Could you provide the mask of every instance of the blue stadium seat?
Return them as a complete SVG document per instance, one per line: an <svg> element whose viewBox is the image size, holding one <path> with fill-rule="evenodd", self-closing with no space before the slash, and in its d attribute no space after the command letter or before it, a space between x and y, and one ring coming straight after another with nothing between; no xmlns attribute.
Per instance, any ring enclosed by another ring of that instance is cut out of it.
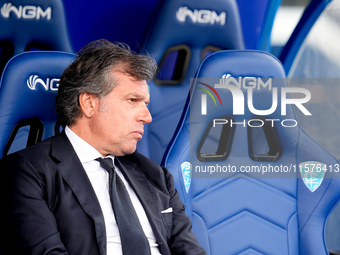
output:
<svg viewBox="0 0 340 255"><path fill-rule="evenodd" d="M340 179L338 178L339 162L306 134L300 127L295 117L292 103L299 105L298 110L307 110L300 99L308 99L308 91L299 89L295 91L286 86L285 72L280 62L270 54L260 51L235 51L218 51L204 59L198 68L178 129L165 155L163 164L173 173L177 189L186 206L186 212L192 218L193 229L200 243L207 251L208 255L231 254L298 254L315 255L328 254L324 234L327 217L339 201L340 195Z"/></svg>
<svg viewBox="0 0 340 255"><path fill-rule="evenodd" d="M0 7L0 72L1 72L6 63L12 56L24 51L31 50L57 50L69 52L74 52L73 48L69 38L68 30L64 11L63 0L48 0L50 1L39 0L32 1L22 0L18 1L3 1Z"/></svg>
<svg viewBox="0 0 340 255"><path fill-rule="evenodd" d="M138 144L138 151L159 163L161 162L164 152L174 132L180 118L190 86L190 80L194 75L199 63L204 57L212 52L223 49L244 49L244 44L238 9L235 0L215 0L211 1L199 0L192 1L186 0L165 0L156 8L143 43L141 51L146 51L154 57L159 65L160 71L156 79L148 83L151 96L149 107L154 121L146 127L144 137Z"/></svg>
<svg viewBox="0 0 340 255"><path fill-rule="evenodd" d="M59 83L59 79L63 71L70 63L74 57L75 54L56 51L30 51L18 54L9 60L3 71L0 83L0 158L7 154L36 143L48 137L53 135L58 128L54 102L57 92Z"/></svg>

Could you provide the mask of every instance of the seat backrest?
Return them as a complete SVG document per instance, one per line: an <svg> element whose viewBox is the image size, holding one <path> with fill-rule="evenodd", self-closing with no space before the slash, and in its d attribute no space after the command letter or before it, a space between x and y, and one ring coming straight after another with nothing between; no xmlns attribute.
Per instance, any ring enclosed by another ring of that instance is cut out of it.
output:
<svg viewBox="0 0 340 255"><path fill-rule="evenodd" d="M340 181L330 169L339 166L339 162L315 142L301 129L293 111L293 104L308 115L303 103L308 100L309 92L301 88L289 88L286 84L285 73L280 62L270 54L259 51L220 51L210 55L202 61L192 83L191 94L184 110L179 127L169 147L163 163L173 173L177 189L186 206L186 212L192 218L193 229L201 245L206 249L209 254L327 254L324 232L327 217L339 200Z"/></svg>
<svg viewBox="0 0 340 255"><path fill-rule="evenodd" d="M30 51L18 54L8 61L3 72L0 83L0 158L6 154L36 143L52 135L58 130L57 117L55 110L55 99L59 84L59 79L63 71L70 64L75 54L55 51Z"/></svg>
<svg viewBox="0 0 340 255"><path fill-rule="evenodd" d="M6 63L12 56L24 51L33 49L48 50L57 50L69 52L73 52L72 44L69 37L66 19L65 18L64 8L62 0L48 0L50 1L38 0L33 1L27 0L20 0L18 1L5 1L1 4L0 9L0 71L2 70Z"/></svg>
<svg viewBox="0 0 340 255"><path fill-rule="evenodd" d="M200 62L208 54L219 49L243 49L244 45L241 24L237 5L235 0L215 0L211 1L199 0L194 1L184 0L163 0L155 11L142 46L142 51L146 51L154 57L159 65L160 71L156 79L148 83L151 96L149 107L154 121L146 127L144 137L138 144L138 151L159 163L179 121L190 86L190 80L193 76Z"/></svg>

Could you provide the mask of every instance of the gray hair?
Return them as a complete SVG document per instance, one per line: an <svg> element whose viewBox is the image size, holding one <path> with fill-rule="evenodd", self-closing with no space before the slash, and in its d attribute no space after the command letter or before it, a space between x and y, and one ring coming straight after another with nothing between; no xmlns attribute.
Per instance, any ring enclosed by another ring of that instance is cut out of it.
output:
<svg viewBox="0 0 340 255"><path fill-rule="evenodd" d="M112 73L119 72L125 73L139 80L150 80L155 77L157 70L157 63L152 57L146 54L137 54L131 51L130 47L126 44L117 42L115 43L102 39L90 43L81 49L77 54L73 62L64 71L60 79L58 93L56 99L56 110L61 126L72 125L81 113L79 102L79 96L83 93L88 93L96 95L100 98L110 93L113 88L117 83Z"/></svg>

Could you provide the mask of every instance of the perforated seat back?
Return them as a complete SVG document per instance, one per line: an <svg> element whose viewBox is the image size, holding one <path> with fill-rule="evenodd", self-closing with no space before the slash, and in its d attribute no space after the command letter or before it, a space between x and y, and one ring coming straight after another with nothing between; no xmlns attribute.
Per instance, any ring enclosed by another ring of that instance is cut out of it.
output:
<svg viewBox="0 0 340 255"><path fill-rule="evenodd" d="M173 174L178 191L186 206L187 213L192 219L194 231L201 245L206 248L208 254L328 254L323 234L325 223L328 215L339 199L339 193L335 191L340 187L339 178L331 178L334 173L327 171L321 177L311 170L313 165L319 169L338 165L338 161L305 134L296 121L292 108L291 94L307 97L308 92L304 90L293 91L286 87L285 72L280 62L268 53L256 51L221 51L210 55L200 64L191 88L192 94L187 104L177 132L166 154L164 163Z"/></svg>
<svg viewBox="0 0 340 255"><path fill-rule="evenodd" d="M56 123L57 117L55 110L55 99L57 92L59 83L59 79L63 71L70 64L75 54L55 51L32 51L18 54L9 61L3 72L0 85L0 158L6 154L36 143L53 135L59 127ZM30 126L30 133L28 136L28 128L23 127Z"/></svg>
<svg viewBox="0 0 340 255"><path fill-rule="evenodd" d="M67 25L65 17L64 8L62 0L51 0L47 1L41 0L30 1L24 0L18 1L5 1L0 7L0 71L2 70L6 63L12 56L24 51L33 49L48 50L57 50L69 52L73 52L73 48L69 37Z"/></svg>
<svg viewBox="0 0 340 255"><path fill-rule="evenodd" d="M147 34L142 47L142 51L146 51L155 58L160 67L160 72L156 79L148 83L150 88L151 100L149 107L154 121L146 127L144 138L138 144L139 151L159 163L179 121L190 86L190 80L193 76L201 60L210 53L222 49L243 49L244 45L239 14L236 1L232 0L216 0L207 2L203 0L194 1L182 0L167 0L160 1L160 5L155 11Z"/></svg>

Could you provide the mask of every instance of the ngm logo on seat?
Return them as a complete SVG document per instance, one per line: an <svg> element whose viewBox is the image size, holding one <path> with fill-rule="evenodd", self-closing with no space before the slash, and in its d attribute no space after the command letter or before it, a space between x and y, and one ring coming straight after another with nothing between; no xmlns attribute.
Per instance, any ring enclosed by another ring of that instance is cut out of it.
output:
<svg viewBox="0 0 340 255"><path fill-rule="evenodd" d="M53 79L47 78L44 80L38 77L38 75L31 75L27 80L27 86L32 90L37 90L37 86L40 85L47 91L49 90L52 91L57 91L59 87L59 83L60 79L58 78L51 78Z"/></svg>
<svg viewBox="0 0 340 255"><path fill-rule="evenodd" d="M9 18L11 13L12 13L17 16L18 19L34 19L38 20L42 19L51 20L52 12L52 11L51 7L47 7L44 11L40 6L27 5L23 6L22 5L16 6L12 5L12 3L5 3L1 8L1 13L2 17L7 18Z"/></svg>
<svg viewBox="0 0 340 255"><path fill-rule="evenodd" d="M226 12L222 12L218 15L215 11L211 10L201 9L190 10L187 6L182 6L177 10L176 14L177 20L183 23L185 22L187 17L189 17L193 23L209 24L209 22L212 26L213 24L218 23L221 25L225 25L226 17Z"/></svg>
<svg viewBox="0 0 340 255"><path fill-rule="evenodd" d="M295 105L304 115L308 116L312 115L303 104L307 103L311 98L311 94L309 90L299 87L281 87L281 96L278 95L278 88L273 86L273 78L263 79L260 77L233 77L229 74L224 74L220 80L220 82L213 87L203 82L197 82L205 87L197 87L207 93L201 95L201 115L207 115L207 95L209 95L217 106L215 95L218 99L221 106L223 106L222 101L216 89L226 89L230 91L233 99L233 115L245 115L245 96L244 91L246 91L247 105L250 112L258 116L266 116L275 112L278 106L279 101L280 99L281 112L281 116L287 116L287 105ZM257 109L254 107L253 92L255 90L260 90L262 89L266 89L272 93L272 103L269 109ZM246 120L240 123L229 123L228 120L220 119L214 119L213 126L220 124L228 124L232 125L241 124L245 126L257 127L265 125L263 119L255 119L249 120L246 124ZM273 127L275 122L280 121L283 127L294 127L297 125L297 121L293 119L285 119L281 120L277 119L266 119ZM299 94L299 98L290 98L288 94Z"/></svg>

